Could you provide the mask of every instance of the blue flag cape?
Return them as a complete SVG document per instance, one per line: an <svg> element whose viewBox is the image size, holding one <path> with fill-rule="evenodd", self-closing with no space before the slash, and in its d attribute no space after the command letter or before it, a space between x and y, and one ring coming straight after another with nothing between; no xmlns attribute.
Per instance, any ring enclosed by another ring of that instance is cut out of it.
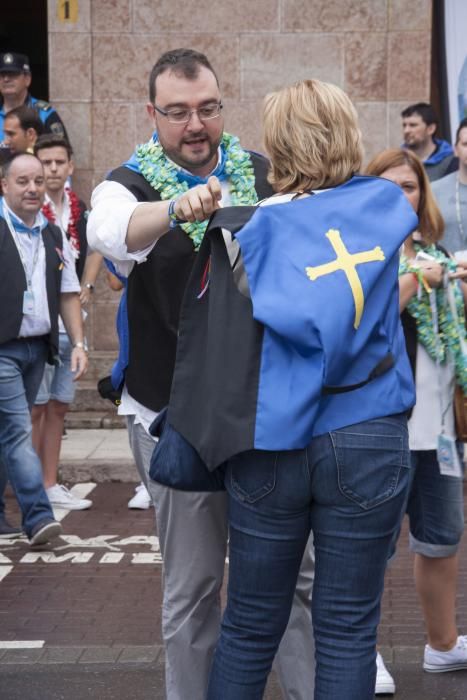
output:
<svg viewBox="0 0 467 700"><path fill-rule="evenodd" d="M290 447L302 447L315 435L340 427L342 420L355 422L388 412L395 413L407 409L413 402L412 378L404 350L405 345L399 320L398 297L398 275L399 249L403 241L417 226L417 217L398 186L378 178L354 177L344 185L314 196L279 205L260 207L243 229L236 234L241 250L250 288L254 318L265 326L258 395L255 448L276 449L284 442L277 431L287 431ZM365 379L388 351L396 358L395 376L389 394L380 396L381 384L388 384L389 377L381 377L373 388L368 384L366 401L374 402L374 407L361 410L359 392L340 394L338 400L322 398L323 385L335 387L353 385ZM341 255L341 261L336 263L337 250ZM336 402L342 406L335 412Z"/></svg>
<svg viewBox="0 0 467 700"><path fill-rule="evenodd" d="M414 387L399 316L398 273L399 249L405 238L416 228L418 219L400 188L385 179L357 176L337 188L287 203L253 208L222 209L212 218L186 291L181 318L176 365L168 416L169 422L194 447L210 469L244 449L285 450L306 447L314 436L365 420L406 411L414 404ZM236 288L222 233L228 229L238 241L248 282L251 302ZM374 373L383 362L384 371Z"/></svg>

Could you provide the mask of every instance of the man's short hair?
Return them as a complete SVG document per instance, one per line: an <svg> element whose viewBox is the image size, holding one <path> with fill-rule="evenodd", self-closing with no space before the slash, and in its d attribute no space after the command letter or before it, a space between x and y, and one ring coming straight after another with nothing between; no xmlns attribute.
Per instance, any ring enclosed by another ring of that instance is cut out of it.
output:
<svg viewBox="0 0 467 700"><path fill-rule="evenodd" d="M32 127L36 132L38 136L43 134L45 128L36 110L25 105L20 106L12 109L5 114L5 120L10 117L17 117L22 130L25 131Z"/></svg>
<svg viewBox="0 0 467 700"><path fill-rule="evenodd" d="M304 80L265 96L263 107L263 130L265 149L272 165L268 179L276 191L285 192L305 191L340 185L360 169L362 158L362 144L356 109L347 94L337 86L317 80Z"/></svg>
<svg viewBox="0 0 467 700"><path fill-rule="evenodd" d="M404 109L401 113L401 118L405 118L415 115L413 114L420 116L427 126L433 125L438 126L439 121L433 108L429 103L420 102L415 104L411 105Z"/></svg>
<svg viewBox="0 0 467 700"><path fill-rule="evenodd" d="M155 104L156 91L155 84L157 77L168 70L172 71L177 75L184 77L189 80L195 80L203 66L213 73L217 83L219 84L217 76L207 57L203 54L191 49L181 48L165 52L160 57L153 67L150 74L149 81L149 98L151 103Z"/></svg>
<svg viewBox="0 0 467 700"><path fill-rule="evenodd" d="M455 145L459 142L460 137L460 133L462 129L467 128L467 117L461 120L461 121L456 131Z"/></svg>
<svg viewBox="0 0 467 700"><path fill-rule="evenodd" d="M72 158L73 152L72 148L70 144L66 138L58 134L49 133L45 133L38 138L34 146L34 155L38 156L37 155L40 150L50 148L60 147L66 150L68 156L68 160Z"/></svg>
<svg viewBox="0 0 467 700"><path fill-rule="evenodd" d="M6 178L8 175L11 167L15 160L21 157L32 157L40 163L39 159L34 154L25 152L18 152L13 154L6 162L2 164L1 171L1 177ZM41 166L42 168L42 163Z"/></svg>

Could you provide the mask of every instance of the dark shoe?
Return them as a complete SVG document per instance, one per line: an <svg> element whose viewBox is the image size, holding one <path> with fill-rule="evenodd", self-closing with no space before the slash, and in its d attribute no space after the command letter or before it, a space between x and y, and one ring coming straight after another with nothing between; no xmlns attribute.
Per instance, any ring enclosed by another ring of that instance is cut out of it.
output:
<svg viewBox="0 0 467 700"><path fill-rule="evenodd" d="M31 546L45 544L62 533L62 527L60 523L51 519L45 519L34 527L29 538L30 544Z"/></svg>
<svg viewBox="0 0 467 700"><path fill-rule="evenodd" d="M3 536L10 535L22 535L22 529L10 525L6 519L0 516L0 536L5 535Z"/></svg>

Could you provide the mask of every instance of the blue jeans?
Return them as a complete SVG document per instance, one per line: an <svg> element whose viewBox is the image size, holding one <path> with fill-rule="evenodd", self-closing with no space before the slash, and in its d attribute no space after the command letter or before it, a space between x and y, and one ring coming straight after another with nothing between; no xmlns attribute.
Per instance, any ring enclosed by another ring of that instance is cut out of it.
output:
<svg viewBox="0 0 467 700"><path fill-rule="evenodd" d="M228 462L226 473L226 485L229 496L229 525L230 531L228 600L214 657L207 696L208 700L260 700L279 643L288 622L298 571L310 530L314 533L316 565L312 612L316 652L315 700L373 700L376 670L376 638L386 563L392 542L402 520L410 474L410 458L405 416L391 416L350 426L314 439L306 450L274 453L253 451L241 454Z"/></svg>
<svg viewBox="0 0 467 700"><path fill-rule="evenodd" d="M74 375L71 370L71 365L72 345L67 333L59 333L59 353L60 365L45 365L44 373L34 402L35 405L45 405L51 400L67 404L73 403L76 391L76 384L74 381Z"/></svg>
<svg viewBox="0 0 467 700"><path fill-rule="evenodd" d="M425 556L437 558L455 556L462 537L464 526L463 478L459 477L447 476L440 473L436 450L411 451L412 467L412 480L407 507L410 529L410 550Z"/></svg>
<svg viewBox="0 0 467 700"><path fill-rule="evenodd" d="M23 527L28 537L36 525L45 519L54 517L50 504L43 486L41 463L32 445L32 432L30 409L34 401L43 373L47 352L46 342L41 338L31 338L11 341L0 345L0 517L4 512L4 503L3 496L7 480L11 483L22 513Z"/></svg>

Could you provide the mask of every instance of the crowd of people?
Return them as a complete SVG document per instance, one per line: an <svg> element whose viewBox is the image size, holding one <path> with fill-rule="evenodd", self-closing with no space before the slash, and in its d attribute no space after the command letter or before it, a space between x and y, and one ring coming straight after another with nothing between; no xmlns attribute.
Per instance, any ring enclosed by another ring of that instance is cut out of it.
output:
<svg viewBox="0 0 467 700"><path fill-rule="evenodd" d="M384 575L394 555L404 513L408 515L416 585L427 630L423 667L428 673L467 669L467 639L456 627L458 549L463 531L463 446L457 439L453 405L455 386L467 394L465 309L467 281L467 117L460 122L453 146L437 137L437 115L428 103L413 104L402 111L403 147L382 151L363 168L362 140L355 107L340 87L306 79L266 96L263 105L263 137L267 157L243 148L238 138L225 131L220 80L205 54L180 48L162 54L150 72L148 111L155 133L93 190L90 213L72 188L73 153L65 128L52 106L29 95L31 76L27 56L15 53L0 54L2 192L0 218L0 446L0 535L18 534L5 518L3 493L10 482L22 514L22 529L33 546L47 543L62 532L52 508L88 509L92 501L76 498L57 478L65 414L74 397L75 382L86 372L85 314L103 258L112 288L123 290L117 317L119 353L106 389L126 419L130 445L141 481L131 505L154 508L164 567L162 618L168 700L258 700L273 667L287 700L364 700L395 692L395 683L376 647ZM227 551L229 555L227 606L222 612L220 599Z"/></svg>

